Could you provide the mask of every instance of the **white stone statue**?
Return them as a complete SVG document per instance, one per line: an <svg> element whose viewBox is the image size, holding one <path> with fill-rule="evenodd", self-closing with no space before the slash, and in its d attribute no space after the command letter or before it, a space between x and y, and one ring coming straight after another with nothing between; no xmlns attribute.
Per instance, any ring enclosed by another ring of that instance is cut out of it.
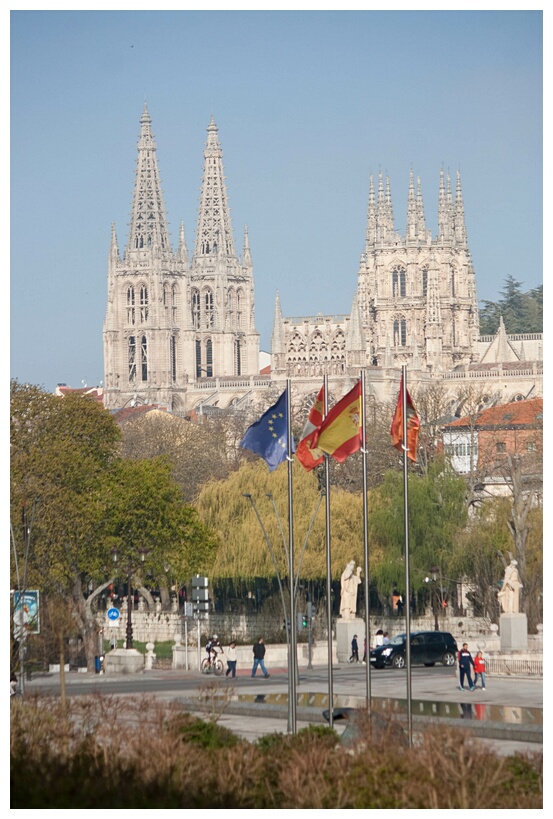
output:
<svg viewBox="0 0 553 819"><path fill-rule="evenodd" d="M502 586L498 593L498 598L504 613L518 613L520 604L520 590L522 587L517 567L517 561L513 559L507 567L506 567Z"/></svg>
<svg viewBox="0 0 553 819"><path fill-rule="evenodd" d="M357 599L357 595L358 587L361 582L360 574L362 570L360 565L354 574L355 561L351 560L347 565L341 576L341 589L340 612L341 617L346 620L351 620L356 617Z"/></svg>

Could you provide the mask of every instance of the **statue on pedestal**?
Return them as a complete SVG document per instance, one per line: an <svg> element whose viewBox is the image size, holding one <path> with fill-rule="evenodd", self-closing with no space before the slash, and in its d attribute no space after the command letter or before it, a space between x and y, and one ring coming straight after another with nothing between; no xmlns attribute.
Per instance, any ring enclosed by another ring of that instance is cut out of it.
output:
<svg viewBox="0 0 553 819"><path fill-rule="evenodd" d="M362 570L360 565L354 574L355 561L351 560L347 565L341 576L341 589L340 614L343 619L352 620L356 617L357 599L357 595L358 587L361 582L360 574Z"/></svg>
<svg viewBox="0 0 553 819"><path fill-rule="evenodd" d="M517 561L512 559L509 565L506 567L502 586L498 593L498 598L504 613L518 613L520 609L520 590L522 587L517 567Z"/></svg>

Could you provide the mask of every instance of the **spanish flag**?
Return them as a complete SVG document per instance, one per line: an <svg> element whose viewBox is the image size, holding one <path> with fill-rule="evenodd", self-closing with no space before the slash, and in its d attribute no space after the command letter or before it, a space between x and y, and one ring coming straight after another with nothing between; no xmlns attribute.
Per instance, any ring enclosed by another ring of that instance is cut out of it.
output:
<svg viewBox="0 0 553 819"><path fill-rule="evenodd" d="M320 390L313 405L310 410L301 438L296 451L296 456L298 460L308 472L323 462L324 456L323 452L319 449L312 448L313 439L316 432L321 425L323 420L324 400L324 384Z"/></svg>
<svg viewBox="0 0 553 819"><path fill-rule="evenodd" d="M359 380L353 389L340 400L330 411L314 434L313 440L311 444L312 449L316 448L330 455L341 464L350 455L359 450L361 446L361 381Z"/></svg>
<svg viewBox="0 0 553 819"><path fill-rule="evenodd" d="M407 415L407 455L415 463L417 459L417 447L420 422L410 395L406 389ZM392 438L394 447L403 452L403 374L402 374L399 393L390 431Z"/></svg>

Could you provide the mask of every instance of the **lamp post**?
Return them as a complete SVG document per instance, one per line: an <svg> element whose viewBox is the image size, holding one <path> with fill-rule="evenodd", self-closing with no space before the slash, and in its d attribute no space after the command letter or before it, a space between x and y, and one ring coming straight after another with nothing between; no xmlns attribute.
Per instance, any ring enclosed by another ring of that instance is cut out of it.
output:
<svg viewBox="0 0 553 819"><path fill-rule="evenodd" d="M132 649L133 645L132 614L132 588L131 584L133 567L131 560L129 559L127 571L127 616L126 639L126 649ZM113 548L111 552L114 564L117 566L119 557L119 553L117 548ZM143 564L146 556L146 550L144 547L140 547L139 551L140 563Z"/></svg>
<svg viewBox="0 0 553 819"><path fill-rule="evenodd" d="M432 582L432 604L434 615L434 627L435 631L439 631L438 614L438 609L436 597L436 582L438 581L439 573L439 567L433 566L430 571L430 574Z"/></svg>

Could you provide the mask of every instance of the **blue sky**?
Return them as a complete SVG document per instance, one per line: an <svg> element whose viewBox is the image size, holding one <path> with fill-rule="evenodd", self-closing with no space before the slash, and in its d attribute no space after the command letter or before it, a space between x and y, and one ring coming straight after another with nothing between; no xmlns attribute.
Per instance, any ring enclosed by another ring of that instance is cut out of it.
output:
<svg viewBox="0 0 553 819"><path fill-rule="evenodd" d="M386 11L203 11L12 11L10 44L11 192L11 376L52 390L59 381L75 387L103 380L102 326L107 296L107 263L111 226L115 222L121 252L126 245L141 111L146 100L151 115L173 246L183 220L189 249L193 250L207 126L212 113L219 128L236 248L241 253L244 225L248 224L256 290L256 318L262 349L269 350L275 294L279 290L284 315L350 312L364 240L370 172L389 174L397 230L404 231L410 167L421 180L427 225L436 234L439 173L461 171L468 238L476 274L479 299L497 300L506 276L513 275L527 290L542 283L542 12Z"/></svg>

